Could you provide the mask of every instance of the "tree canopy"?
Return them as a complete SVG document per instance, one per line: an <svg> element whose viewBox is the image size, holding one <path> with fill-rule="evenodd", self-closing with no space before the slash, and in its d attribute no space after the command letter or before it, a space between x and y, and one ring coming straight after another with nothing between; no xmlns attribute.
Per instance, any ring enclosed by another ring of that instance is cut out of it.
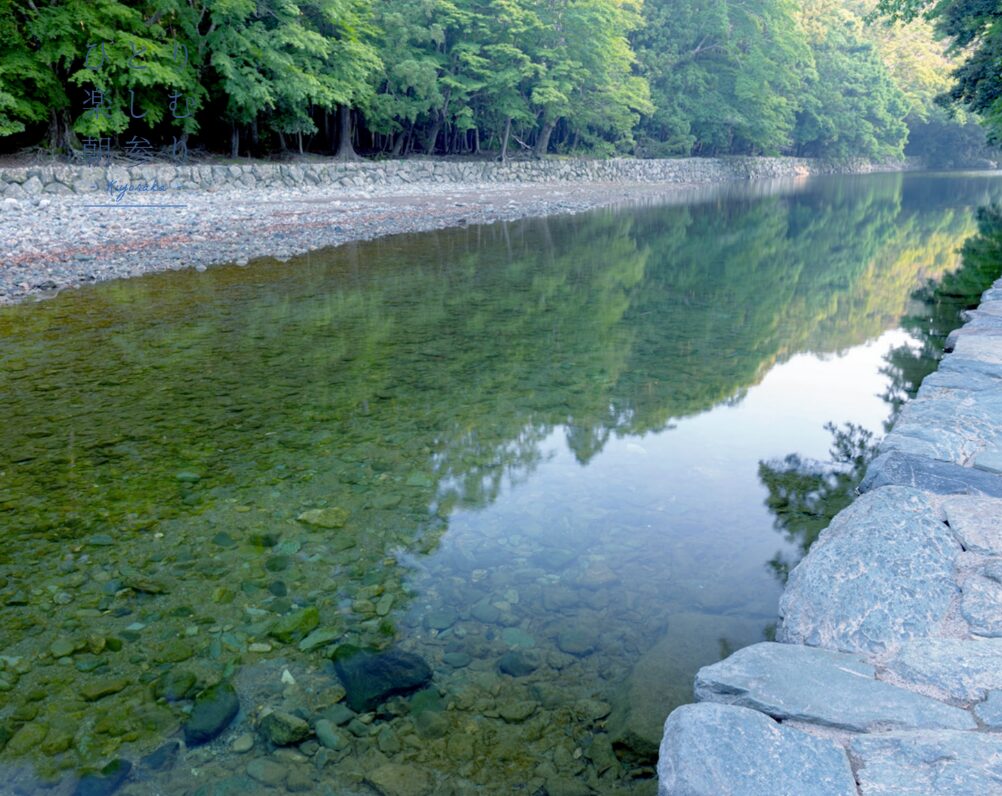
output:
<svg viewBox="0 0 1002 796"><path fill-rule="evenodd" d="M902 155L910 130L927 150L944 152L943 136L966 136L965 151L978 149L978 138L933 102L945 90L975 115L998 119L991 13L974 8L970 0L954 0L934 6L935 28L952 40L956 54L946 54L921 16L924 0L881 0L880 11L911 21L903 28L868 22L874 0L466 0L52 0L48 2L0 0L0 144L5 150L44 142L52 151L79 155L96 144L135 155L190 141L208 151L261 155L286 149L292 136L301 152L383 155L430 154L637 154L642 156L764 154L886 158ZM956 66L959 81L951 87L943 75ZM956 53L973 46L965 62Z"/></svg>

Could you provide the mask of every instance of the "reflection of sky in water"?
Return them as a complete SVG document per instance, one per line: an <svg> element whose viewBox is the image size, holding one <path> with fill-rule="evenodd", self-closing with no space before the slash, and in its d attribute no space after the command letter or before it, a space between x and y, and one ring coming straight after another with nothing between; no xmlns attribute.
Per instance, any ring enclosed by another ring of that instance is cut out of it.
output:
<svg viewBox="0 0 1002 796"><path fill-rule="evenodd" d="M566 444L564 429L557 429L541 443L541 465L523 482L506 485L496 502L481 511L454 513L439 556L456 567L455 549L475 549L474 540L487 535L521 533L543 544L566 544L564 519L573 517L574 542L580 555L601 554L622 575L649 576L651 566L663 573L661 588L668 614L693 599L710 613L718 610L773 619L780 586L764 564L779 550L793 549L772 529L773 518L764 503L766 492L756 473L760 460L780 459L791 452L828 462L832 438L824 424L852 422L881 435L890 407L881 397L890 381L881 371L887 352L912 340L906 332L893 329L862 345L831 355L798 354L775 366L739 399L670 424L667 430L637 437L612 437L594 459L581 466ZM630 577L623 577L617 590L622 598L632 589ZM639 569L633 552L642 544L646 572ZM701 600L699 593L711 584L715 597ZM477 567L476 552L463 560ZM614 544L628 541L618 557ZM526 518L542 515L542 523ZM424 564L435 571L435 562Z"/></svg>

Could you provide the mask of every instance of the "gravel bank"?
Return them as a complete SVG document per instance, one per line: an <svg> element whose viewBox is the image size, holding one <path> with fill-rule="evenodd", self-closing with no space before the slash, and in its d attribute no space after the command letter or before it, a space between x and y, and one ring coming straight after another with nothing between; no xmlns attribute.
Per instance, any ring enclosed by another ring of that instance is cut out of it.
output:
<svg viewBox="0 0 1002 796"><path fill-rule="evenodd" d="M284 260L307 251L386 235L587 210L597 206L641 199L689 196L683 186L631 185L600 183L583 185L423 185L348 192L343 189L317 188L313 190L188 192L162 200L185 205L181 208L90 207L97 201L109 201L109 197L47 196L26 200L4 199L0 205L0 304L14 303L30 296L47 296L67 287L173 269L205 267L217 263L244 263L264 255Z"/></svg>
<svg viewBox="0 0 1002 796"><path fill-rule="evenodd" d="M635 201L689 201L719 191L722 184L753 193L772 189L777 179L787 182L810 175L910 168L915 164L832 163L791 158L692 159L635 161L546 160L506 164L398 161L292 166L263 165L179 167L170 166L89 168L64 166L0 168L0 304L14 303L30 296L45 296L67 287L167 270L236 262L267 256L283 260L315 249L392 234L587 210L598 206Z"/></svg>

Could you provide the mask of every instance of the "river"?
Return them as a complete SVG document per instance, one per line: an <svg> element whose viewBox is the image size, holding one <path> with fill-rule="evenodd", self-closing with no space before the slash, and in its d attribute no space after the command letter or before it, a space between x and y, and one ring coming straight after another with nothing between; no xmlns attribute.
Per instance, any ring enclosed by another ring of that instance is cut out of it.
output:
<svg viewBox="0 0 1002 796"><path fill-rule="evenodd" d="M915 290L959 267L959 247L976 229L975 210L1002 195L996 176L896 174L722 186L680 203L627 205L575 215L387 238L313 253L287 263L263 261L107 283L0 310L0 746L0 773L16 792L70 793L80 772L120 759L132 765L123 784L112 768L89 782L123 794L386 793L652 794L658 728L672 708L689 700L695 669L771 635L785 574L850 493L857 460L829 449L860 451L883 433L914 374L936 360L917 331ZM179 749L175 741L198 693L219 680L233 683L241 713L209 744ZM269 710L297 740L275 749L276 731Z"/></svg>

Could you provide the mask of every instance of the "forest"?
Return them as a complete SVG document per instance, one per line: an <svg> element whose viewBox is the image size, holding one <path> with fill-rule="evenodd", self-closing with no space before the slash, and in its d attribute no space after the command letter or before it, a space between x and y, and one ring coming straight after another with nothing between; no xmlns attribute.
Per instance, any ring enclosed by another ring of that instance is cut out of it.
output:
<svg viewBox="0 0 1002 796"><path fill-rule="evenodd" d="M238 157L314 153L346 158L444 154L510 157L579 154L597 156L776 155L887 158L918 154L934 165L949 165L985 156L985 141L1002 132L994 4L947 0L930 7L918 0L710 0L317 0L0 0L0 152L33 147L73 157L104 150L138 158L183 149Z"/></svg>

